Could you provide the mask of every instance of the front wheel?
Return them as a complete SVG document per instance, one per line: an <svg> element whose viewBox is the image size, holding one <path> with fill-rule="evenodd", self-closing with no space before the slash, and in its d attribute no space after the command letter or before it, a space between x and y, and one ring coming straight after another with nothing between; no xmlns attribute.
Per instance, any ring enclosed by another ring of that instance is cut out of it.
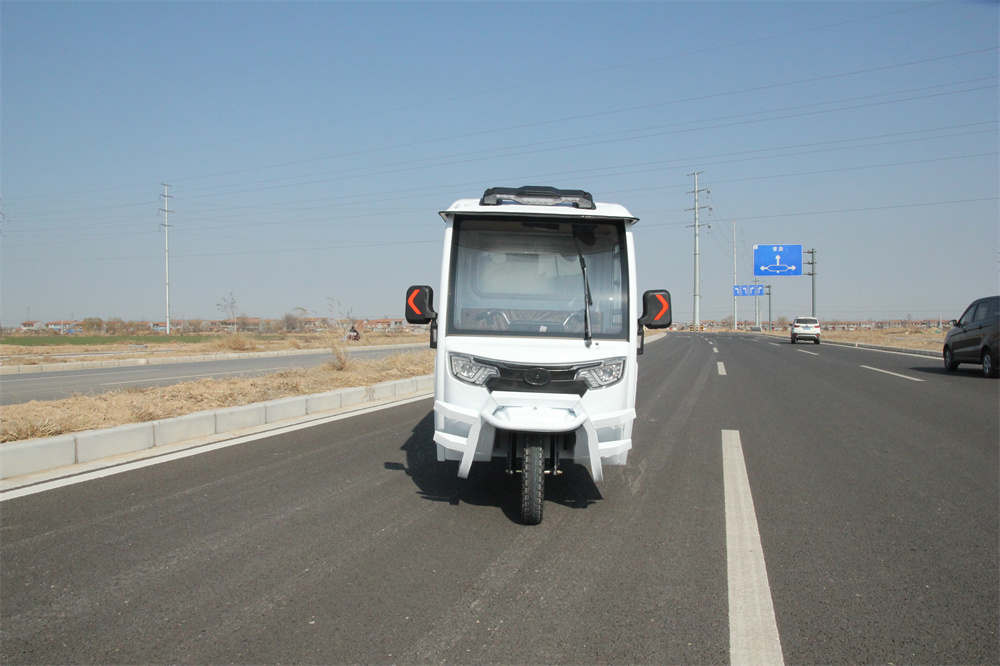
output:
<svg viewBox="0 0 1000 666"><path fill-rule="evenodd" d="M957 370L959 364L955 361L953 353L951 349L945 346L943 353L943 360L945 369L952 372Z"/></svg>
<svg viewBox="0 0 1000 666"><path fill-rule="evenodd" d="M540 436L529 436L523 454L522 492L521 513L523 522L528 525L539 525L542 521L542 514L544 494L544 475L545 455Z"/></svg>
<svg viewBox="0 0 1000 666"><path fill-rule="evenodd" d="M1000 375L1000 370L995 362L989 349L984 349L982 353L982 372L985 377L994 378Z"/></svg>

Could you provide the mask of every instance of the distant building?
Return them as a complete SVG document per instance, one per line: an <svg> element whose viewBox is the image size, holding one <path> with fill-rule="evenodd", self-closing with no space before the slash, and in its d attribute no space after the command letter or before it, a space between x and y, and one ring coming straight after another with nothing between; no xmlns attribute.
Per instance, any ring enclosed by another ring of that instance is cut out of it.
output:
<svg viewBox="0 0 1000 666"><path fill-rule="evenodd" d="M400 318L383 318L381 319L370 319L360 320L357 325L363 330L373 332L393 332L403 330L404 319Z"/></svg>
<svg viewBox="0 0 1000 666"><path fill-rule="evenodd" d="M57 320L55 321L50 321L45 324L45 328L50 331L63 334L78 333L82 330L82 322L71 320Z"/></svg>

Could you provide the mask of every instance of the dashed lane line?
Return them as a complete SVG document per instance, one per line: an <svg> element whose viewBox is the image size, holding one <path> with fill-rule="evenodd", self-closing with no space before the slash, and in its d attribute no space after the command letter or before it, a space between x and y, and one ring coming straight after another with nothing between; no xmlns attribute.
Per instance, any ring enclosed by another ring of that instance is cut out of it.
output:
<svg viewBox="0 0 1000 666"><path fill-rule="evenodd" d="M723 362L717 362L718 374L721 376L725 376L727 373Z"/></svg>
<svg viewBox="0 0 1000 666"><path fill-rule="evenodd" d="M860 367L882 373L916 382L921 382L925 381L925 380L881 369L865 365L861 365Z"/></svg>
<svg viewBox="0 0 1000 666"><path fill-rule="evenodd" d="M730 641L730 662L732 666L784 664L766 569L742 448L739 430L722 430L722 436L726 529Z"/></svg>

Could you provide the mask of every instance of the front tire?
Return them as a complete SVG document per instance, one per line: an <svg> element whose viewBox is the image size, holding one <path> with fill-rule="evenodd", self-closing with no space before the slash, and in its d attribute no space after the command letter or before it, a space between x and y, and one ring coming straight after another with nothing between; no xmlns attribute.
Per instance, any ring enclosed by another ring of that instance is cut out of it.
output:
<svg viewBox="0 0 1000 666"><path fill-rule="evenodd" d="M982 371L984 376L990 378L994 378L1000 375L1000 370L992 357L991 351L988 348L983 350L981 362L982 364Z"/></svg>
<svg viewBox="0 0 1000 666"><path fill-rule="evenodd" d="M957 370L959 364L955 361L953 353L951 349L945 346L943 353L943 360L945 369L950 372L953 372Z"/></svg>
<svg viewBox="0 0 1000 666"><path fill-rule="evenodd" d="M544 471L545 459L541 436L535 435L529 435L523 453L522 493L521 512L523 522L528 525L537 525L542 522L543 512L544 486Z"/></svg>

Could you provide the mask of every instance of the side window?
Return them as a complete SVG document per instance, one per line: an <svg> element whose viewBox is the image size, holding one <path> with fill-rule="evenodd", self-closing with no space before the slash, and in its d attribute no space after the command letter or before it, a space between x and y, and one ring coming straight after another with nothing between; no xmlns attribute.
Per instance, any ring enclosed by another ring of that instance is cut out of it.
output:
<svg viewBox="0 0 1000 666"><path fill-rule="evenodd" d="M1000 314L1000 298L994 298L990 299L989 304L990 306L987 314L987 318L997 318Z"/></svg>
<svg viewBox="0 0 1000 666"><path fill-rule="evenodd" d="M973 320L974 315L976 311L977 304L974 303L968 308L959 320L958 323L963 326L970 324Z"/></svg>
<svg viewBox="0 0 1000 666"><path fill-rule="evenodd" d="M991 308L991 301L981 301L978 305L973 321L976 322L984 321L988 316L989 311Z"/></svg>

